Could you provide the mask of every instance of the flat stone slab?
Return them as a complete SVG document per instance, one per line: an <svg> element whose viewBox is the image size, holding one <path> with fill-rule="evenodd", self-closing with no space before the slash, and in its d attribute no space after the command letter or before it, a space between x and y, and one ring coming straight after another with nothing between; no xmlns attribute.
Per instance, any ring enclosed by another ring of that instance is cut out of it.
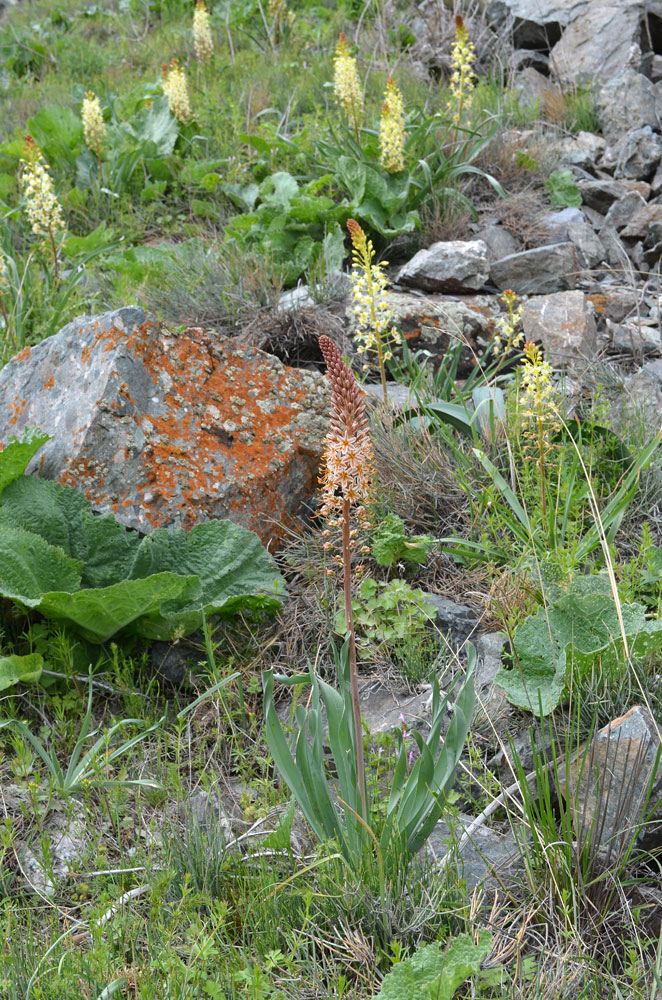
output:
<svg viewBox="0 0 662 1000"><path fill-rule="evenodd" d="M567 242L541 247L510 255L492 264L490 270L490 280L501 290L511 289L519 295L540 295L575 288L581 271L581 263L576 249L572 243Z"/></svg>
<svg viewBox="0 0 662 1000"><path fill-rule="evenodd" d="M646 708L637 705L598 731L589 746L581 749L569 766L567 780L563 772L560 790L567 799L575 825L575 831L579 842L592 836L594 846L614 857L618 857L634 837L637 825L652 811L651 821L637 837L637 846L648 849L662 845L662 811L660 804L662 793L662 765L655 771L655 762L660 744L659 727Z"/></svg>
<svg viewBox="0 0 662 1000"><path fill-rule="evenodd" d="M53 437L34 458L27 471L71 486L84 493L98 511L112 514L127 526L146 533L157 527L188 526L214 518L228 518L256 532L265 544L277 542L315 487L329 415L330 393L324 375L285 367L279 360L252 347L194 329L170 335L140 308L129 307L92 318L77 319L51 338L13 358L0 373L0 444L30 425L49 432Z"/></svg>
<svg viewBox="0 0 662 1000"><path fill-rule="evenodd" d="M483 287L489 276L488 248L482 240L454 241L433 243L429 248L420 250L397 274L397 283L431 291L453 293L469 291L478 291Z"/></svg>

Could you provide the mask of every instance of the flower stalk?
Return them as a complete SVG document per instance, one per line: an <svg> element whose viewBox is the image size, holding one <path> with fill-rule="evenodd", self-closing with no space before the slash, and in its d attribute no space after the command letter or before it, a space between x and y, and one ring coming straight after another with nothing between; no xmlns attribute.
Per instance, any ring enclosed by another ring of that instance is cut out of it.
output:
<svg viewBox="0 0 662 1000"><path fill-rule="evenodd" d="M554 391L551 366L543 357L541 349L534 342L527 342L523 348L524 355L521 372L522 390L519 409L521 414L528 422L523 431L523 438L531 440L537 455L536 461L539 471L541 498L541 509L546 530L550 532L547 517L546 461L545 455L552 436L559 428L554 401Z"/></svg>
<svg viewBox="0 0 662 1000"><path fill-rule="evenodd" d="M386 293L387 279L384 270L388 262L373 263L375 255L372 241L368 239L361 226L353 219L348 219L347 226L352 242L352 256L354 268L351 273L352 291L357 327L355 337L359 341L358 352L362 354L371 352L376 354L382 387L384 404L388 403L385 362L392 358L392 347L401 344L401 336L393 323L394 316L389 306ZM363 369L371 367L366 364Z"/></svg>
<svg viewBox="0 0 662 1000"><path fill-rule="evenodd" d="M103 172L101 156L102 147L105 141L107 134L99 99L92 91L87 91L83 100L81 114L85 142L89 149L96 154L98 163L100 184L103 184Z"/></svg>
<svg viewBox="0 0 662 1000"><path fill-rule="evenodd" d="M209 13L205 5L204 0L196 0L196 4L193 17L193 33L194 47L196 58L199 62L204 62L208 61L213 57L214 51L213 40L211 30Z"/></svg>
<svg viewBox="0 0 662 1000"><path fill-rule="evenodd" d="M58 255L55 237L57 232L65 228L62 209L57 199L48 167L39 148L31 136L27 135L25 139L24 156L21 160L22 165L21 184L26 201L25 209L34 235L47 237L50 243L52 252L55 284L59 279Z"/></svg>
<svg viewBox="0 0 662 1000"><path fill-rule="evenodd" d="M180 67L177 59L173 57L169 69L165 63L162 67L163 77L161 84L163 92L167 97L171 114L182 124L188 123L192 117L185 71Z"/></svg>
<svg viewBox="0 0 662 1000"><path fill-rule="evenodd" d="M321 516L326 517L330 528L341 526L342 542L343 595L347 628L349 635L349 672L356 752L357 776L363 812L363 818L367 820L367 806L362 728L359 700L355 630L352 605L352 548L358 532L351 524L353 508L359 523L367 524L367 506L371 499L374 474L373 469L373 457L364 398L354 375L344 362L336 345L326 336L321 336L318 341L326 364L331 390L331 427L325 441L324 458L324 470L321 482L323 497ZM325 548L332 549L332 542L326 541Z"/></svg>
<svg viewBox="0 0 662 1000"><path fill-rule="evenodd" d="M456 31L451 53L452 74L450 80L451 99L448 105L448 109L456 126L460 126L465 112L469 110L472 102L472 93L477 79L473 67L475 56L474 46L469 37L467 29L461 14L455 16ZM471 123L467 120L464 124L468 127Z"/></svg>
<svg viewBox="0 0 662 1000"><path fill-rule="evenodd" d="M359 78L356 59L351 55L345 34L341 33L336 47L334 61L334 93L346 116L354 128L356 141L359 142L359 125L363 112L364 105L363 94Z"/></svg>
<svg viewBox="0 0 662 1000"><path fill-rule="evenodd" d="M389 76L385 89L379 128L380 162L381 166L390 173L395 173L404 169L405 128L404 105L402 95L393 79Z"/></svg>

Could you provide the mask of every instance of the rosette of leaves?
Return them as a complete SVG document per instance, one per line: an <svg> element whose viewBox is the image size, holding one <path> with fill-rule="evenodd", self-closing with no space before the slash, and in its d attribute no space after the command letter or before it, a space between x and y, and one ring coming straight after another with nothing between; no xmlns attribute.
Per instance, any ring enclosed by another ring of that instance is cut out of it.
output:
<svg viewBox="0 0 662 1000"><path fill-rule="evenodd" d="M627 660L645 656L662 647L662 619L647 620L645 607L637 603L623 604L617 609L608 578L601 574L587 576L577 576L566 591L559 584L547 584L545 588L547 604L515 628L512 641L513 663L509 669L501 669L495 679L511 703L541 716L547 716L566 698L575 678L588 675L593 665L600 659L603 669L617 668Z"/></svg>
<svg viewBox="0 0 662 1000"><path fill-rule="evenodd" d="M22 474L31 458L49 436L33 431L19 441L11 440L0 453L0 596L24 608L41 612L46 618L69 624L89 641L103 643L120 631L151 639L167 639L192 633L210 615L232 616L240 611L273 613L280 608L285 585L272 559L254 533L227 520L202 523L187 532L181 529L157 529L145 538L117 523L111 515L96 516L86 498L70 487ZM0 689L22 679L37 679L41 665L32 657L0 659Z"/></svg>

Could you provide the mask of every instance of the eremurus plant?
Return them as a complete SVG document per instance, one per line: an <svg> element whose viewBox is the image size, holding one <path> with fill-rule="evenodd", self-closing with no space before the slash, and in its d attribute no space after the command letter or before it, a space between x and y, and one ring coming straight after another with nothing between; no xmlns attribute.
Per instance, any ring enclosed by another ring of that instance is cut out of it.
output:
<svg viewBox="0 0 662 1000"><path fill-rule="evenodd" d="M340 654L334 654L338 671L338 690L317 676L312 665L305 674L286 676L263 673L265 736L275 764L319 841L336 840L345 859L356 870L360 869L367 852L376 851L383 890L394 874L394 867L404 871L415 854L422 848L444 809L473 713L474 692L473 681L474 648L467 643L468 663L464 681L455 702L452 718L442 745L441 738L447 698L441 697L437 675L431 674L432 701L429 733L425 739L416 731L408 732L417 746L417 758L412 762L409 742L406 746L401 728L395 730L397 750L393 771L389 778L388 799L385 811L372 809L366 780L351 598L352 580L352 551L358 535L349 518L365 521L374 479L369 429L363 396L355 378L328 337L320 337L320 345L327 367L331 390L331 425L326 441L322 482L322 515L328 518L326 548L332 548L331 528L341 528L342 554L334 556L342 568L347 634ZM291 750L274 704L274 682L290 685L310 684L312 689L308 710L300 703L293 714L297 732ZM326 772L325 745L331 749L337 786L333 792Z"/></svg>
<svg viewBox="0 0 662 1000"><path fill-rule="evenodd" d="M353 506L360 521L366 521L366 505L370 502L374 475L372 463L372 453L364 397L353 374L345 364L338 349L327 336L320 336L319 343L326 364L331 390L331 427L326 439L324 455L323 494L322 515L329 518L329 527L340 527L342 532L342 555L344 606L349 639L349 667L359 786L364 819L366 815L366 803L363 750L356 661L356 646L351 593L352 577L351 558L356 529L351 527L350 521Z"/></svg>

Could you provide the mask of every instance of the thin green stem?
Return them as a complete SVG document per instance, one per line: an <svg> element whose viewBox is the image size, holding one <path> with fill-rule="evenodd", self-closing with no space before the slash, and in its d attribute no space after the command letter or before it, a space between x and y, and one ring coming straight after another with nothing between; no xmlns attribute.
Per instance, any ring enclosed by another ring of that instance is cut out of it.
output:
<svg viewBox="0 0 662 1000"><path fill-rule="evenodd" d="M49 225L48 231L53 255L54 275L54 284L57 285L59 281L59 272L56 243L52 227Z"/></svg>
<svg viewBox="0 0 662 1000"><path fill-rule="evenodd" d="M342 532L344 603L347 628L350 636L349 652L350 687L351 693L355 736L357 777L361 799L363 818L367 820L367 808L365 784L365 767L361 718L359 701L358 680L356 660L356 648L351 589L352 576L351 569L350 520L350 501L343 498Z"/></svg>

